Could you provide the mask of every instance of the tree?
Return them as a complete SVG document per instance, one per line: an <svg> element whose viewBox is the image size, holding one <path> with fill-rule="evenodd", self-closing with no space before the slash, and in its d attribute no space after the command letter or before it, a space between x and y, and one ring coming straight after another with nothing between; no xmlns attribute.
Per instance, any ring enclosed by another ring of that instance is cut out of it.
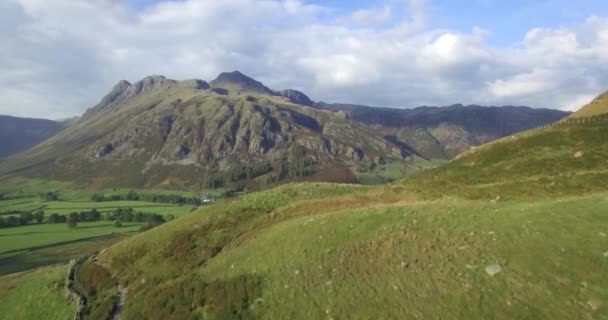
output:
<svg viewBox="0 0 608 320"><path fill-rule="evenodd" d="M45 192L47 193L43 194L42 198L46 200L47 201L58 201L59 199L59 195L55 192Z"/></svg>
<svg viewBox="0 0 608 320"><path fill-rule="evenodd" d="M71 212L67 218L67 222L68 228L70 228L72 229L77 227L78 221L78 214L74 212L72 214Z"/></svg>
<svg viewBox="0 0 608 320"><path fill-rule="evenodd" d="M130 190L125 198L130 201L135 201L139 200L139 195L134 190Z"/></svg>
<svg viewBox="0 0 608 320"><path fill-rule="evenodd" d="M121 228L123 226L121 221L119 220L115 220L113 224L113 226L117 228Z"/></svg>
<svg viewBox="0 0 608 320"><path fill-rule="evenodd" d="M94 194L91 196L91 200L95 202L101 202L105 200L104 196L99 194Z"/></svg>
<svg viewBox="0 0 608 320"><path fill-rule="evenodd" d="M7 226L11 227L18 226L19 224L19 220L18 218L14 216L11 216L7 218L6 221Z"/></svg>
<svg viewBox="0 0 608 320"><path fill-rule="evenodd" d="M44 211L40 210L39 210L34 213L34 218L38 223L42 223L44 220L44 215L45 215Z"/></svg>
<svg viewBox="0 0 608 320"><path fill-rule="evenodd" d="M6 220L2 217L0 217L0 228L6 227L7 225Z"/></svg>
<svg viewBox="0 0 608 320"><path fill-rule="evenodd" d="M21 212L19 218L19 222L21 225L25 225L31 222L34 218L34 216L29 212Z"/></svg>
<svg viewBox="0 0 608 320"><path fill-rule="evenodd" d="M58 213L54 213L47 217L47 222L50 223L63 223L67 220L65 216L57 214Z"/></svg>

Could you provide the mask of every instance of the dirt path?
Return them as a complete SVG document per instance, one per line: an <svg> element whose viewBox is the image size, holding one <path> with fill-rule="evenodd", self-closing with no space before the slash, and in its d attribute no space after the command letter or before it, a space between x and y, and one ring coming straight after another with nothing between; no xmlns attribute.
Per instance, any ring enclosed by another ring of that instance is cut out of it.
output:
<svg viewBox="0 0 608 320"><path fill-rule="evenodd" d="M127 289L123 287L117 279L114 279L117 290L118 303L114 307L112 311L111 320L120 320L122 311L126 300ZM94 260L95 264L109 272L111 275L110 269L108 265L104 264L96 258Z"/></svg>
<svg viewBox="0 0 608 320"><path fill-rule="evenodd" d="M118 295L119 301L117 305L115 305L114 310L113 308L111 319L114 320L120 320L122 311L126 300L126 288L122 287L123 286L118 283L117 282Z"/></svg>

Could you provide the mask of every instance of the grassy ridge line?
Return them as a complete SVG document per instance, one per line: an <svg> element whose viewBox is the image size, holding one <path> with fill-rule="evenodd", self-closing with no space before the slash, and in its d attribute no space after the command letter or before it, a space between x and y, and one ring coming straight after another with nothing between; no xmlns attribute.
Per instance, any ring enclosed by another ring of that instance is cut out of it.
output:
<svg viewBox="0 0 608 320"><path fill-rule="evenodd" d="M437 201L422 201L398 188L360 188L341 193L342 186L324 186L315 191L314 186L298 185L244 197L223 207L207 208L116 245L102 255L128 287L129 295L124 313L126 317L144 316L151 319L173 317L221 317L230 314L239 314L251 318L321 318L354 315L380 318L444 316L469 319L553 318L565 315L571 319L602 313L595 303L608 297L608 284L603 276L603 244L608 245L599 234L608 228L607 216L601 215L607 204L600 201L607 195L531 202L516 201L494 204L484 201L464 201L456 198ZM489 278L483 268L492 263L500 263L506 271L497 278ZM571 290L585 280L592 288L573 297ZM581 248L580 244L594 240L595 244ZM552 242L542 241L550 236Z"/></svg>

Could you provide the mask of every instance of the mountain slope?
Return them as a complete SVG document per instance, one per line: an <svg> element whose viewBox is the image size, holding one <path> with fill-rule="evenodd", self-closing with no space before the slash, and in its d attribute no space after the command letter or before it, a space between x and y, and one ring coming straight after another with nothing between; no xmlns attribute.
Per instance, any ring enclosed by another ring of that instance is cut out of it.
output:
<svg viewBox="0 0 608 320"><path fill-rule="evenodd" d="M23 151L55 135L66 127L64 123L56 121L41 119L21 118L9 116L0 116L0 159Z"/></svg>
<svg viewBox="0 0 608 320"><path fill-rule="evenodd" d="M349 119L344 114L320 110L292 103L285 97L267 93L257 82L251 82L239 74L221 74L210 86L224 89L219 93L201 80L175 81L159 76L148 77L134 84L122 81L96 106L87 111L77 123L52 139L28 151L21 160L3 164L2 171L71 180L88 185L154 186L169 185L180 187L197 185L214 187L236 185L243 187L261 187L289 179L322 179L327 181L358 182L350 168L358 165L377 166L398 162L406 166L416 160L422 161L410 147L392 142L368 127Z"/></svg>
<svg viewBox="0 0 608 320"><path fill-rule="evenodd" d="M421 107L410 109L376 108L364 106L337 104L327 104L319 103L316 107L332 110L342 110L348 112L352 119L380 129L386 135L394 136L394 139L410 145L427 158L450 159L472 147L480 145L512 134L558 121L570 113L557 110L507 106L503 107L487 107L472 105L468 106L456 105L445 107Z"/></svg>
<svg viewBox="0 0 608 320"><path fill-rule="evenodd" d="M601 319L608 311L608 279L605 275L608 221L608 172L606 168L608 156L608 116L587 121L566 121L499 140L467 152L445 165L419 174L401 183L379 187L320 184L290 184L206 208L109 248L100 257L128 287L129 293L123 312L128 318L142 316L149 319L181 318L314 319L330 318L509 319Z"/></svg>

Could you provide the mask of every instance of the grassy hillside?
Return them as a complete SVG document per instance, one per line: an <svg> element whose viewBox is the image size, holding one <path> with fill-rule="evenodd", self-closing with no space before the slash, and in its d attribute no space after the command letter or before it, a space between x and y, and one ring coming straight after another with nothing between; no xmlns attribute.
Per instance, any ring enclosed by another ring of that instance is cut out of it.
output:
<svg viewBox="0 0 608 320"><path fill-rule="evenodd" d="M508 319L597 318L608 312L603 302L608 298L608 278L604 277L608 259L603 256L608 247L607 194L538 201L515 201L496 203L451 198L428 202L398 187L367 187L304 184L284 186L270 191L250 195L221 207L210 207L118 244L101 255L128 288L129 294L124 311L125 318L167 319L284 318L301 319L348 318L354 315L363 318L415 318ZM503 270L494 276L487 274L496 264Z"/></svg>
<svg viewBox="0 0 608 320"><path fill-rule="evenodd" d="M75 313L75 306L64 297L64 282L67 272L67 267L62 266L42 269L33 272L0 277L0 318L5 319L36 320L42 319L55 320L63 320L73 318Z"/></svg>
<svg viewBox="0 0 608 320"><path fill-rule="evenodd" d="M588 104L584 106L579 110L573 114L568 117L570 118L582 118L595 116L603 114L608 112L608 92L606 92L601 95Z"/></svg>
<svg viewBox="0 0 608 320"><path fill-rule="evenodd" d="M608 138L608 116L582 122L572 121L508 137L472 150L463 154L453 161L441 167L421 173L404 182L410 190L433 197L449 194L456 194L470 198L490 198L499 197L503 199L526 198L536 199L548 196L569 195L582 195L594 192L608 190L608 149L606 145Z"/></svg>

